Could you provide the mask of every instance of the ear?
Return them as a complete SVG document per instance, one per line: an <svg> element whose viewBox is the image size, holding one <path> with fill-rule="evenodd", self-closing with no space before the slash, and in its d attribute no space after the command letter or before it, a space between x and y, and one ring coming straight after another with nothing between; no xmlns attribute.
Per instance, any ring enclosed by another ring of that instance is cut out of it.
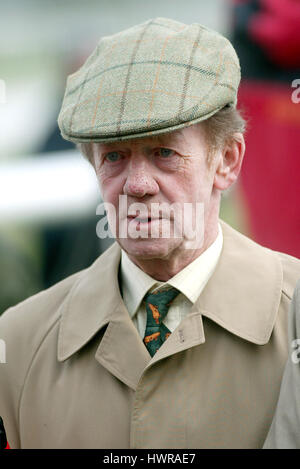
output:
<svg viewBox="0 0 300 469"><path fill-rule="evenodd" d="M214 178L214 187L221 191L228 189L237 179L240 172L245 151L245 143L244 138L242 133L236 133L232 142L224 147L220 152Z"/></svg>

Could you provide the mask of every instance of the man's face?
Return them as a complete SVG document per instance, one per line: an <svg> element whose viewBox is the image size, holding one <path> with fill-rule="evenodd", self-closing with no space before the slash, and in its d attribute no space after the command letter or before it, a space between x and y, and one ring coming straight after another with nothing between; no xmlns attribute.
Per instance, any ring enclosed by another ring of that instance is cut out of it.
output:
<svg viewBox="0 0 300 469"><path fill-rule="evenodd" d="M184 204L188 204L195 216L197 202L199 207L204 203L205 219L209 216L214 175L214 171L209 167L207 159L207 147L203 128L198 124L180 130L159 136L106 144L94 143L94 163L104 202L113 205L118 219L126 223L126 236L119 231L119 223L116 223L116 239L124 250L132 257L138 259L165 259L187 248L186 237L181 225L178 232L176 221L176 211L168 211L168 207L180 207L184 212ZM121 208L119 196L125 196L126 201L125 210ZM157 213L158 203L163 209ZM131 205L139 203L144 205ZM163 238L162 233L167 234Z"/></svg>

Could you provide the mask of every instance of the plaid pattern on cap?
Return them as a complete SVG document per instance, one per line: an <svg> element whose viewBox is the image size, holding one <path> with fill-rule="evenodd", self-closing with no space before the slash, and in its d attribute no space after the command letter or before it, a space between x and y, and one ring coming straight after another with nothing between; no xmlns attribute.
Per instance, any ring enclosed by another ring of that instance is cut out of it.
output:
<svg viewBox="0 0 300 469"><path fill-rule="evenodd" d="M240 80L240 68L238 58L230 42L221 35L199 24L186 25L179 22L163 18L156 18L113 35L101 39L96 49L78 71L68 77L65 94L58 122L63 138L75 142L84 142L88 141L109 142L153 135L168 132L199 122L211 116L226 105L236 106L238 85Z"/></svg>

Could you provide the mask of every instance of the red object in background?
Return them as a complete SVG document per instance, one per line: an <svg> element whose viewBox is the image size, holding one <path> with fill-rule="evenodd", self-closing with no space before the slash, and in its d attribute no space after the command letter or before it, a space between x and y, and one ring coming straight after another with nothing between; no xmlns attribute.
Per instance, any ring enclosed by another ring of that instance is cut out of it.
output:
<svg viewBox="0 0 300 469"><path fill-rule="evenodd" d="M294 88L285 85L263 82L243 81L239 91L239 107L246 111L246 116L250 119L248 132L246 134L246 152L241 174L241 187L245 195L253 238L259 243L275 250L281 251L300 258L300 103L296 104L291 99Z"/></svg>
<svg viewBox="0 0 300 469"><path fill-rule="evenodd" d="M297 0L260 0L260 5L261 9L258 13L254 14L249 23L249 33L255 43L260 45L269 57L272 62L282 67L291 68L300 66L300 2Z"/></svg>
<svg viewBox="0 0 300 469"><path fill-rule="evenodd" d="M3 420L0 416L0 450L3 449L10 449L10 447L7 440L6 435L6 434L4 426Z"/></svg>

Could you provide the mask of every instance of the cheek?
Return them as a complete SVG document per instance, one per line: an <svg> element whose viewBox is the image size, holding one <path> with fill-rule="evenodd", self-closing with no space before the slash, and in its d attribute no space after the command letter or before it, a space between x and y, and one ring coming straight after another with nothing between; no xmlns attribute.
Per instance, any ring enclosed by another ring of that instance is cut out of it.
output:
<svg viewBox="0 0 300 469"><path fill-rule="evenodd" d="M197 199L198 195L202 193L203 189L203 177L201 177L202 170L198 165L192 164L188 160L185 165L180 168L180 170L173 174L169 181L165 180L165 187L169 187L169 192L172 193L173 198L178 198L184 201L191 201Z"/></svg>
<svg viewBox="0 0 300 469"><path fill-rule="evenodd" d="M110 177L105 174L105 172L97 172L97 177L103 201L111 203L116 206L118 202L118 197L123 191L124 181L122 177Z"/></svg>
<svg viewBox="0 0 300 469"><path fill-rule="evenodd" d="M189 202L201 202L205 203L209 198L211 193L212 183L211 178L205 168L196 167L191 171L187 172L182 176L178 175L176 182L173 189L174 191L174 197L179 197L180 196L182 200Z"/></svg>

